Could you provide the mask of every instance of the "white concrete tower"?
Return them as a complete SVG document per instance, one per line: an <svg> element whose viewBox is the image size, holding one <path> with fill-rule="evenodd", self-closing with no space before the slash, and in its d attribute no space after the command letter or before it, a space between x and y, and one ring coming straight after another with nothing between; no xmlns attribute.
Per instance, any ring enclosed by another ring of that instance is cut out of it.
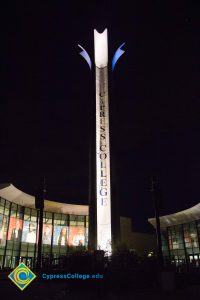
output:
<svg viewBox="0 0 200 300"><path fill-rule="evenodd" d="M98 33L95 29L94 32L95 66L96 66L96 195L97 239L97 249L107 251L111 253L112 249L111 226L111 196L110 163L110 152L109 129L109 113L108 90L108 50L107 29L105 29L103 33Z"/></svg>

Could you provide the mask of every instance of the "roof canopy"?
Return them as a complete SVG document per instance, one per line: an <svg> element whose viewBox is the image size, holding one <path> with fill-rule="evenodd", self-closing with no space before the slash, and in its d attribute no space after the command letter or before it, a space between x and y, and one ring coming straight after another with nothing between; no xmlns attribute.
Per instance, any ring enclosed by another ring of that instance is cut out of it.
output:
<svg viewBox="0 0 200 300"><path fill-rule="evenodd" d="M27 194L20 190L15 187L14 185L10 184L1 184L0 187L0 197L1 197L11 202L24 206L24 207L35 208L35 197L31 195ZM88 215L88 205L78 205L62 203L53 201L45 200L44 201L44 211L51 212L67 214L84 215Z"/></svg>
<svg viewBox="0 0 200 300"><path fill-rule="evenodd" d="M198 205L193 206L193 207L176 213L163 216L160 217L160 222L161 228L164 228L175 225L187 223L200 219L200 203L196 204ZM152 218L148 219L149 222L150 223L155 227L156 227L156 222L155 218Z"/></svg>

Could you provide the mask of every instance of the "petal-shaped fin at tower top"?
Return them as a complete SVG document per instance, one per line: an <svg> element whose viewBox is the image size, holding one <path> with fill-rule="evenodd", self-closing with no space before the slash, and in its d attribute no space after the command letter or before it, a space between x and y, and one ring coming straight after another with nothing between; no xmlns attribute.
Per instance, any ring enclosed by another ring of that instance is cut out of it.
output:
<svg viewBox="0 0 200 300"><path fill-rule="evenodd" d="M121 49L124 45L126 43L123 43L116 51L113 57L112 62L112 72L114 70L116 63L121 56L125 51Z"/></svg>
<svg viewBox="0 0 200 300"><path fill-rule="evenodd" d="M87 52L82 46L78 44L78 45L82 50L79 54L85 59L88 64L91 70L92 65L91 62L91 60L88 53Z"/></svg>

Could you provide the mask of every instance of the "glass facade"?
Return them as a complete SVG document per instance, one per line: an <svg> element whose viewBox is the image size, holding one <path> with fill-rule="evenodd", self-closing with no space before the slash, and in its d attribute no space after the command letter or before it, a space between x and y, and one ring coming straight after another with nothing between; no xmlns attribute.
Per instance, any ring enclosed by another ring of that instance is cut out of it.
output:
<svg viewBox="0 0 200 300"><path fill-rule="evenodd" d="M26 263L26 265L32 267L35 263L37 255L37 249L39 230L39 211L35 209L24 207L8 201L0 197L0 268L13 268L18 265L18 263L22 261ZM60 213L44 212L43 217L42 255L46 261L50 260L54 263L62 256L73 249L87 248L88 244L88 216L72 215L68 215Z"/></svg>
<svg viewBox="0 0 200 300"><path fill-rule="evenodd" d="M184 265L198 267L200 266L200 251L199 247L200 243L199 244L200 238L200 220L199 220L179 225L171 226L166 228L162 228L162 249L164 258L166 262L168 261L173 264L177 266Z"/></svg>

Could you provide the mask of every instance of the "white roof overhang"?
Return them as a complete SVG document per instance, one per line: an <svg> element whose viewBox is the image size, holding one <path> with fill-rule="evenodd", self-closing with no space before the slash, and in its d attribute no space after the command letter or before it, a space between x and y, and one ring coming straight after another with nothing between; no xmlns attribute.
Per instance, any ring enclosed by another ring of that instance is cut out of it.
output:
<svg viewBox="0 0 200 300"><path fill-rule="evenodd" d="M160 224L161 228L165 228L168 227L175 225L187 223L200 219L200 203L198 203L198 204L190 208L176 213L163 216L160 217ZM148 221L150 223L155 227L156 227L156 219L154 218L149 218Z"/></svg>
<svg viewBox="0 0 200 300"><path fill-rule="evenodd" d="M0 184L0 197L1 197L11 202L24 206L24 207L35 208L35 197L24 192L18 189L13 185L11 184ZM46 200L45 198L44 203L44 211L51 212L67 214L84 215L88 215L89 206L87 205L83 205L69 204L52 201Z"/></svg>

